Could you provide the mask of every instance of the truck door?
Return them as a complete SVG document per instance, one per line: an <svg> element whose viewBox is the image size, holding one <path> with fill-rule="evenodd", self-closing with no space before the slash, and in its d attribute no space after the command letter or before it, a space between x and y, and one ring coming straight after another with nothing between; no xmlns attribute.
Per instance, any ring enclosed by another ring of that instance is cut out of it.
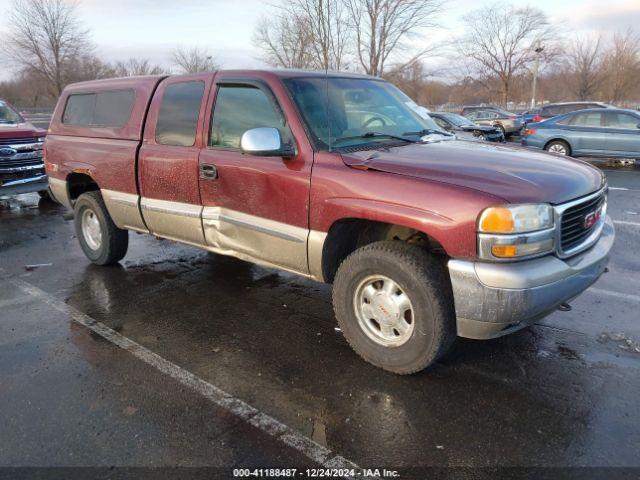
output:
<svg viewBox="0 0 640 480"><path fill-rule="evenodd" d="M307 141L296 142L296 138L304 138L304 131L298 123L288 121L296 114L280 83L274 80L271 84L261 80L233 79L230 74L217 74L214 85L215 93L209 101L206 125L206 146L200 153L200 190L203 206L203 221L205 240L210 247L246 259L302 273L308 273L307 248L310 181L313 153ZM278 128L284 141L293 143L296 152L292 158L273 157L244 154L240 151L240 140L245 131L260 127Z"/></svg>
<svg viewBox="0 0 640 480"><path fill-rule="evenodd" d="M160 236L200 246L205 244L201 220L202 207L198 182L198 158L202 143L201 133L205 112L203 104L212 82L213 74L201 74L188 76L168 78L159 85L150 108L143 141L139 154L138 177L141 194L141 208L144 220L150 232Z"/></svg>

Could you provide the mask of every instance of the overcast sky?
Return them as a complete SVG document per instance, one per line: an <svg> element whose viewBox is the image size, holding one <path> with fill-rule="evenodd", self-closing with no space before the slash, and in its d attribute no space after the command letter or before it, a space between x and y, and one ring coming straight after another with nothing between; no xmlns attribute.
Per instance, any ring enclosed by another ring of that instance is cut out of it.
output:
<svg viewBox="0 0 640 480"><path fill-rule="evenodd" d="M208 47L227 68L250 67L262 67L251 41L254 25L259 18L270 11L270 2L255 0L79 0L79 14L82 20L91 30L98 54L105 60L117 60L132 57L147 58L153 62L169 66L169 52L177 45L190 46L195 45ZM583 35L625 30L630 27L640 30L640 0L535 0L531 5L544 10L553 22L566 26L568 31ZM437 31L427 32L423 41L443 40L460 30L460 17L469 11L493 3L492 1L472 0L446 0L439 21L443 27ZM6 29L6 13L13 0L0 0L0 36ZM6 78L9 70L0 67L0 77ZM513 4L523 5L522 0Z"/></svg>

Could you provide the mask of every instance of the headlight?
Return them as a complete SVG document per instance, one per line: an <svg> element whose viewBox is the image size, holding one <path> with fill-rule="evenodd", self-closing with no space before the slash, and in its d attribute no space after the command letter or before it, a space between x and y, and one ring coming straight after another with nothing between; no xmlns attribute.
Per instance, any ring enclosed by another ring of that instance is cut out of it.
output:
<svg viewBox="0 0 640 480"><path fill-rule="evenodd" d="M478 242L480 258L488 260L512 260L543 255L553 251L555 234L553 208L547 204L527 204L521 205L494 207L488 208L481 213L478 222Z"/></svg>
<svg viewBox="0 0 640 480"><path fill-rule="evenodd" d="M553 208L547 204L527 204L525 205L519 205L487 208L480 216L479 223L479 231L485 233L497 233L502 234L523 233L546 229L552 227L554 223Z"/></svg>

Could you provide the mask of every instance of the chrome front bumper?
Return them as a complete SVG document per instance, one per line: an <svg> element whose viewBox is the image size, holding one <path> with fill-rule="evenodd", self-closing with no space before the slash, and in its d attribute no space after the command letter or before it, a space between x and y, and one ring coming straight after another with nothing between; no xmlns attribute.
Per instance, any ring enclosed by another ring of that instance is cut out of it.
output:
<svg viewBox="0 0 640 480"><path fill-rule="evenodd" d="M23 179L10 181L0 185L0 196L5 195L13 195L36 192L46 190L48 189L48 183L47 174L34 177Z"/></svg>
<svg viewBox="0 0 640 480"><path fill-rule="evenodd" d="M560 304L576 297L596 281L604 271L608 262L615 235L612 220L607 217L602 233L597 243L583 253L563 260L553 255L521 262L507 263L491 263L450 260L448 264L454 296L458 336L476 339L488 339L502 336L527 326L557 309Z"/></svg>

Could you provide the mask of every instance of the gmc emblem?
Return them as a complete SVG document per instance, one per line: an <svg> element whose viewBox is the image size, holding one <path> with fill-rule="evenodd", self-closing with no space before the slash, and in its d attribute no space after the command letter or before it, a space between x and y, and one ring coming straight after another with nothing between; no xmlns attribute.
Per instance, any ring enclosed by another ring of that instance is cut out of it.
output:
<svg viewBox="0 0 640 480"><path fill-rule="evenodd" d="M597 223L601 216L602 211L603 210L599 209L598 210L591 212L585 216L583 225L585 229L589 229L590 228Z"/></svg>

